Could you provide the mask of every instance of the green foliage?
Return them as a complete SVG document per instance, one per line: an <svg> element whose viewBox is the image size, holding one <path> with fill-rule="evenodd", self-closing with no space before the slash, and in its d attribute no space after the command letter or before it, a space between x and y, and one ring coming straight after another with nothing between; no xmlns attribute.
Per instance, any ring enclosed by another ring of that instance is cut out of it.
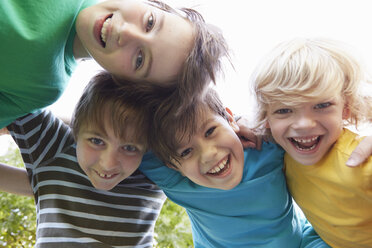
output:
<svg viewBox="0 0 372 248"><path fill-rule="evenodd" d="M36 215L34 202L33 198L21 196L0 192L0 247L14 248L25 247L32 247L35 245L36 223ZM160 215L157 221L155 229L155 243L154 248L192 248L193 244L190 223L186 211L181 207L167 199L163 207ZM19 167L24 169L24 166L19 151L15 146L11 146L5 156L0 156L0 162Z"/></svg>
<svg viewBox="0 0 372 248"><path fill-rule="evenodd" d="M0 246L9 248L30 247L34 247L35 243L36 225L36 216L34 199L30 197L21 196L0 192ZM8 151L7 156L0 156L0 162L23 168L24 166L18 149L11 147Z"/></svg>
<svg viewBox="0 0 372 248"><path fill-rule="evenodd" d="M191 225L187 214L184 208L179 206L167 199L161 211L161 213L157 221L155 228L155 239L157 243L155 246L157 248L189 248L193 247L192 235L191 230Z"/></svg>

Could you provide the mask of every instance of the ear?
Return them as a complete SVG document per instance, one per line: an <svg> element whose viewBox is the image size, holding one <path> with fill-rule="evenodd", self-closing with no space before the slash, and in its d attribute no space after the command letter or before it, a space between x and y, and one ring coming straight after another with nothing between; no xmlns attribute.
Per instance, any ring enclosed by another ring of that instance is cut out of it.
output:
<svg viewBox="0 0 372 248"><path fill-rule="evenodd" d="M270 127L270 125L268 121L266 121L265 128L269 129Z"/></svg>
<svg viewBox="0 0 372 248"><path fill-rule="evenodd" d="M174 164L170 162L166 162L165 164L168 168L178 171L179 170L177 166Z"/></svg>
<svg viewBox="0 0 372 248"><path fill-rule="evenodd" d="M239 128L235 120L234 116L232 112L229 108L226 107L225 109L227 113L229 123L232 128L236 133L239 132L240 129Z"/></svg>
<svg viewBox="0 0 372 248"><path fill-rule="evenodd" d="M345 120L349 118L350 118L351 114L351 112L347 104L346 103L343 109L342 118Z"/></svg>

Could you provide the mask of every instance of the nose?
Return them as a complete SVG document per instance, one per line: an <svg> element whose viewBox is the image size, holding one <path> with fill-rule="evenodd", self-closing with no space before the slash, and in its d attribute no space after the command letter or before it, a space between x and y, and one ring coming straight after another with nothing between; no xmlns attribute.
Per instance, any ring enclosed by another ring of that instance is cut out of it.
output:
<svg viewBox="0 0 372 248"><path fill-rule="evenodd" d="M133 41L141 41L145 40L145 34L137 25L129 23L125 23L125 24L121 26L119 30L119 34L118 45L120 46L124 46Z"/></svg>
<svg viewBox="0 0 372 248"><path fill-rule="evenodd" d="M200 152L201 152L200 156L200 160L201 164L206 165L207 165L216 161L215 160L217 156L217 147L210 142L207 142L207 143L200 145Z"/></svg>
<svg viewBox="0 0 372 248"><path fill-rule="evenodd" d="M118 152L113 150L107 149L101 154L100 165L103 170L108 171L112 170L119 166L120 164L119 160L117 159L119 155Z"/></svg>
<svg viewBox="0 0 372 248"><path fill-rule="evenodd" d="M311 115L307 114L302 114L296 117L294 122L292 126L293 128L300 129L307 129L312 128L316 126L316 121Z"/></svg>

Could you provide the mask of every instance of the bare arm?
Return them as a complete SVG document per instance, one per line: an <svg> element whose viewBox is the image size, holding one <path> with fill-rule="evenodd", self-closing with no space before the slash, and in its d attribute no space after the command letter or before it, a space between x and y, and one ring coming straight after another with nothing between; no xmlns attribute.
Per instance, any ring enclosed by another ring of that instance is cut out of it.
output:
<svg viewBox="0 0 372 248"><path fill-rule="evenodd" d="M0 163L0 190L5 192L17 194L27 196L33 196L32 188L31 188L26 169L22 168L18 168L13 166L5 165L7 164Z"/></svg>
<svg viewBox="0 0 372 248"><path fill-rule="evenodd" d="M27 196L33 196L32 188L31 188L26 170L26 169L22 168L18 168L13 166L5 165L7 164L0 163L0 191L2 191L15 194ZM7 134L9 134L7 128L4 128L0 129L0 135Z"/></svg>

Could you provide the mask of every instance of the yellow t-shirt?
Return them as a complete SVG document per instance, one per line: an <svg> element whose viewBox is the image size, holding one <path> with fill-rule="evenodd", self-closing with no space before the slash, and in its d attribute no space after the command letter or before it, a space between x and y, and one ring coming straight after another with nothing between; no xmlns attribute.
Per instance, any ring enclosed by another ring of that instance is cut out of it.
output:
<svg viewBox="0 0 372 248"><path fill-rule="evenodd" d="M361 140L358 135L344 128L344 131L336 143L323 159L316 164L307 166L298 163L285 153L285 170L288 187L293 197L315 229L321 238L333 248L363 248L372 247L372 156L360 166L353 168L346 166L346 162L352 152Z"/></svg>

